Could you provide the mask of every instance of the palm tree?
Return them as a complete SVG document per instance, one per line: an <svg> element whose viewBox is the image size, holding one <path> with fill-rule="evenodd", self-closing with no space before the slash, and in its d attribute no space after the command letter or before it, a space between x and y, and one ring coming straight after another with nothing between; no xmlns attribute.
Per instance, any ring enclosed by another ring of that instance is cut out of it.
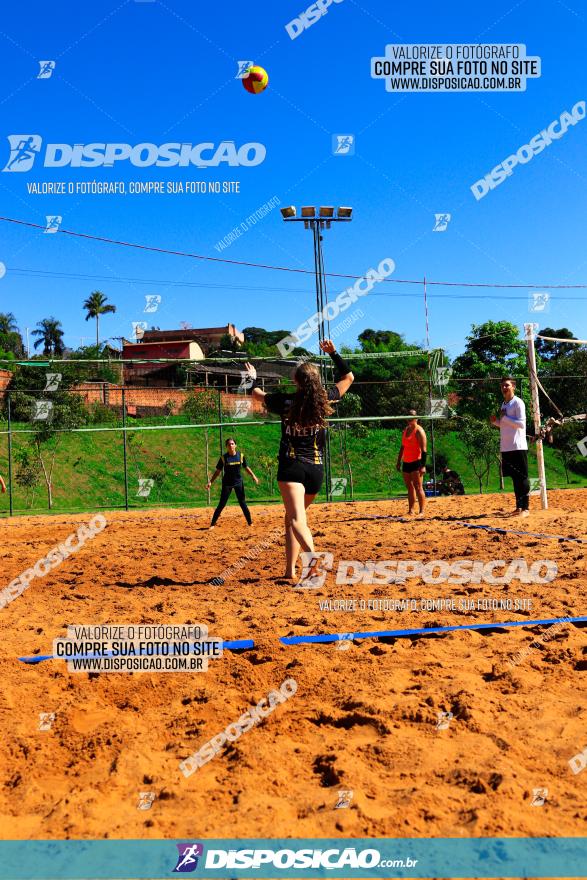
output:
<svg viewBox="0 0 587 880"><path fill-rule="evenodd" d="M24 347L22 337L19 331L14 314L10 312L8 313L0 313L0 348L5 352L13 354L17 357L23 356L24 352Z"/></svg>
<svg viewBox="0 0 587 880"><path fill-rule="evenodd" d="M32 330L32 335L40 337L34 343L35 350L43 343L43 354L48 355L52 354L61 356L64 352L63 338L64 334L61 323L58 319L51 317L37 322L38 329Z"/></svg>
<svg viewBox="0 0 587 880"><path fill-rule="evenodd" d="M17 324L16 319L13 313L9 312L10 313L0 313L0 333L7 333L18 332L18 328Z"/></svg>
<svg viewBox="0 0 587 880"><path fill-rule="evenodd" d="M99 315L107 313L114 313L116 310L116 306L111 304L107 304L107 298L101 291L95 291L84 301L83 308L87 309L86 321L92 318L96 318L96 346L98 349L99 343Z"/></svg>

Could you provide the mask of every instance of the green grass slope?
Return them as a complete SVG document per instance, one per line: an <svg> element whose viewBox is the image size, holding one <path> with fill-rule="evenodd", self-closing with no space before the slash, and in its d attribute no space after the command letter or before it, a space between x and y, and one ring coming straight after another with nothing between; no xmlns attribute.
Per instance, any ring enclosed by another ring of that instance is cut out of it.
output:
<svg viewBox="0 0 587 880"><path fill-rule="evenodd" d="M128 431L127 456L127 496L129 507L163 506L203 506L208 505L206 455L208 446L208 472L212 474L220 451L219 429L175 428L182 421L181 417L171 417L157 430L155 419L137 421L132 424L144 427L150 424L155 430ZM62 434L56 451L53 472L53 511L58 512L119 508L125 506L125 469L122 431L115 429ZM338 426L330 431L332 476L347 478L347 489L338 499L351 499L350 478L352 473L353 497L357 499L384 498L406 494L403 480L395 465L402 431L370 426L365 431L341 430ZM258 487L245 475L247 497L252 503L278 500L279 494L275 479L279 424L240 424L223 430L223 439L233 435L260 481ZM17 484L18 462L23 451L30 448L30 434L14 433L12 439L13 481L13 505L15 513L42 513L48 510L46 487L42 478L33 490ZM479 483L467 459L463 445L456 431L441 430L436 437L436 450L447 456L450 466L461 475L467 494L479 492ZM554 450L545 445L548 488L587 487L587 479L571 472L567 483L562 462ZM0 436L0 471L8 482L8 436L4 432ZM499 492L499 475L496 461L483 488L483 492ZM139 496L140 480L154 480L147 498ZM0 495L0 515L8 514L9 500L7 495ZM530 476L536 476L535 446L530 449ZM220 480L212 487L211 504L218 498ZM14 424L15 432L30 426ZM44 459L49 464L53 458L49 450ZM506 491L511 493L511 481L506 480ZM344 464L344 448L351 470Z"/></svg>

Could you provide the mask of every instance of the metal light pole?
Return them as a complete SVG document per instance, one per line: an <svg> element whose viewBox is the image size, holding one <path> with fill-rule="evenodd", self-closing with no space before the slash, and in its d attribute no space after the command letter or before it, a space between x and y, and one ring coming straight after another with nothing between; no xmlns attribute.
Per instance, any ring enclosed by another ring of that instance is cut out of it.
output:
<svg viewBox="0 0 587 880"><path fill-rule="evenodd" d="M335 208L331 206L321 206L318 210L313 206L301 206L301 216L297 218L295 206L288 206L281 209L282 218L287 222L303 222L306 229L311 229L313 234L315 275L316 297L316 310L320 318L318 325L318 337L319 343L329 337L324 328L325 321L329 324L328 318L322 319L327 302L327 295L322 243L322 230L330 228L332 222L351 222L353 208L349 207L338 207L335 214ZM326 495L327 502L332 499L331 490L330 446L328 432L326 432L325 443L325 461ZM322 382L326 385L328 366L327 362L320 360L320 371Z"/></svg>

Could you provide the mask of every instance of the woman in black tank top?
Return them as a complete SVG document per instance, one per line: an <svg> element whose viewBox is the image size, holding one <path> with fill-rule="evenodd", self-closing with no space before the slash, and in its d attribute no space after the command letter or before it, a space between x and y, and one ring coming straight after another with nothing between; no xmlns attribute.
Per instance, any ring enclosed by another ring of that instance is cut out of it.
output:
<svg viewBox="0 0 587 880"><path fill-rule="evenodd" d="M301 580L295 585L305 587L314 585L310 581L319 574L319 557L315 558L313 538L307 522L306 511L320 489L323 477L323 452L327 419L334 410L332 404L340 400L355 379L348 365L336 351L332 340L325 340L319 344L322 350L331 356L337 371L337 381L332 388L326 389L322 384L318 370L314 364L304 362L296 368L293 379L297 389L292 393L276 392L268 395L257 386L255 367L247 363L246 368L253 381L252 395L264 403L268 411L278 414L281 418L281 438L278 456L278 470L277 479L285 510L285 578L296 581L296 562L301 549L306 556Z"/></svg>
<svg viewBox="0 0 587 880"><path fill-rule="evenodd" d="M245 455L238 450L234 438L227 438L226 443L226 452L219 459L214 473L206 485L207 490L222 472L222 486L220 498L212 518L210 528L214 528L219 517L227 502L233 489L249 527L252 523L251 514L246 503L244 485L241 469L245 470L258 485L258 479L248 465Z"/></svg>

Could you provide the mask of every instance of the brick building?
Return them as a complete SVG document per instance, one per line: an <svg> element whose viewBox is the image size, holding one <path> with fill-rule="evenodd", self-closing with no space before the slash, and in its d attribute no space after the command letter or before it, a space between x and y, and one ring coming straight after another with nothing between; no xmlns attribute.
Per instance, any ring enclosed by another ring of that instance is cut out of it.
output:
<svg viewBox="0 0 587 880"><path fill-rule="evenodd" d="M185 384L185 373L179 371L177 364L164 362L171 360L198 362L203 360L210 351L218 348L223 337L228 336L239 345L244 344L244 335L231 323L221 327L180 329L172 330L146 330L136 342L123 341L122 360L131 362L124 365L124 381L126 385L172 386ZM161 359L160 364L136 363L141 360Z"/></svg>
<svg viewBox="0 0 587 880"><path fill-rule="evenodd" d="M4 369L0 369L0 400L3 400L6 394L6 391L12 379L12 372Z"/></svg>

